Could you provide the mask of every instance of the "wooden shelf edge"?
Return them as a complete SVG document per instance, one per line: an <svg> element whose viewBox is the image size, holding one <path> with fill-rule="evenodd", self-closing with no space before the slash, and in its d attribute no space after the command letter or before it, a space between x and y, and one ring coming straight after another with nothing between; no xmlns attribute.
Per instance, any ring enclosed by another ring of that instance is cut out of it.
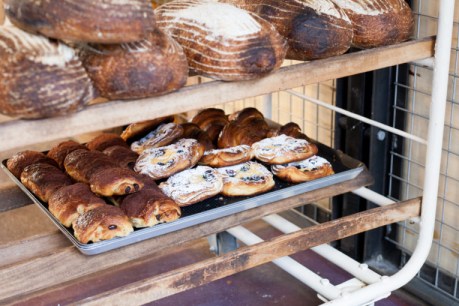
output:
<svg viewBox="0 0 459 306"><path fill-rule="evenodd" d="M341 239L379 227L409 219L420 215L421 207L421 198L405 201L355 214L336 220L305 228L294 233L282 235L261 243L251 246L246 246L221 256L204 260L184 267L122 286L85 299L77 302L78 305L120 305L125 301L135 304L143 304L203 285L208 283L260 265L281 257L290 255L322 244ZM60 292L69 292L74 284L71 282L14 299L24 305L37 303L44 299ZM103 273L99 274L95 273L87 276L78 281L91 282L99 282L108 276ZM142 262L136 261L124 266L119 270L129 269L129 265L138 265ZM110 273L116 273L112 269Z"/></svg>
<svg viewBox="0 0 459 306"><path fill-rule="evenodd" d="M113 101L91 106L77 113L62 117L38 120L18 120L8 121L0 124L0 136L1 150L5 151L23 147L40 142L45 142L61 139L80 134L126 125L130 123L197 109L270 93L314 83L361 73L412 61L433 57L435 39L430 37L422 39L410 41L395 45L356 52L321 60L312 61L285 67L263 78L255 80L242 82L225 82L215 81L186 87L164 96L132 101Z"/></svg>

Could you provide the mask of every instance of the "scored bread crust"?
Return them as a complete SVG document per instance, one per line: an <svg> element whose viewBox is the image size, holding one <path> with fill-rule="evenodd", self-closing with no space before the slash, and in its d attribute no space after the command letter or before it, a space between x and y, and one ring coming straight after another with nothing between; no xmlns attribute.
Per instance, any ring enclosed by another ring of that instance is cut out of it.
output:
<svg viewBox="0 0 459 306"><path fill-rule="evenodd" d="M270 168L274 175L285 181L293 183L298 183L305 182L335 174L334 173L332 166L329 162L322 158L317 156L314 156L310 158L303 161L296 162L280 165L274 165Z"/></svg>
<svg viewBox="0 0 459 306"><path fill-rule="evenodd" d="M97 242L103 240L108 240L117 237L123 237L128 235L133 231L133 227L125 213L120 208L107 204L88 211L79 216L73 223L74 234L78 241L85 244L89 242Z"/></svg>
<svg viewBox="0 0 459 306"><path fill-rule="evenodd" d="M246 196L259 194L271 190L275 185L272 173L261 164L254 162L248 162L241 164L217 169L223 176L223 184L222 194L226 196Z"/></svg>
<svg viewBox="0 0 459 306"><path fill-rule="evenodd" d="M259 160L268 164L282 164L306 159L318 153L318 149L317 146L303 139L297 139L284 135L268 138L267 138L253 144L252 147L254 157Z"/></svg>
<svg viewBox="0 0 459 306"><path fill-rule="evenodd" d="M242 163L247 162L253 158L251 147L247 145L241 145L237 146L223 149L217 149L205 151L203 157L199 160L199 164L205 165L218 168L221 167L225 167L235 165Z"/></svg>

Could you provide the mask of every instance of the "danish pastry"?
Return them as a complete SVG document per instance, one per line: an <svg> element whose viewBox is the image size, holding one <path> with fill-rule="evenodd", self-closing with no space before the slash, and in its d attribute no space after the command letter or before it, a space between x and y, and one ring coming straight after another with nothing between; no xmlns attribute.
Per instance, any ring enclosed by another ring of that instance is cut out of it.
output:
<svg viewBox="0 0 459 306"><path fill-rule="evenodd" d="M246 196L253 195L268 191L273 188L275 184L272 173L261 164L254 162L249 162L241 164L217 169L217 171L221 173L223 177L223 185L222 194L226 196Z"/></svg>
<svg viewBox="0 0 459 306"><path fill-rule="evenodd" d="M311 142L311 140L308 136L301 132L301 127L297 124L293 122L290 122L276 129L272 130L271 134L271 137L279 136L280 135L284 135L299 139L304 139L308 141L309 142Z"/></svg>
<svg viewBox="0 0 459 306"><path fill-rule="evenodd" d="M140 154L145 150L151 148L156 148L168 145L170 144L180 137L183 133L183 129L181 126L174 123L169 123L165 124L161 124L154 130L149 133L144 137L138 141L133 142L130 149Z"/></svg>
<svg viewBox="0 0 459 306"><path fill-rule="evenodd" d="M48 151L47 156L53 159L58 164L59 168L64 169L64 161L66 156L70 153L78 149L85 149L87 148L83 145L78 143L72 140L68 140L60 143L56 146L55 146Z"/></svg>
<svg viewBox="0 0 459 306"><path fill-rule="evenodd" d="M306 159L316 154L318 150L316 146L303 139L297 139L284 135L268 138L267 138L253 144L252 147L253 153L256 159L269 164L282 164Z"/></svg>
<svg viewBox="0 0 459 306"><path fill-rule="evenodd" d="M44 202L48 202L49 199L52 194L61 188L65 186L70 185L74 182L62 171L57 167L49 164L43 163L36 163L25 167L21 174L21 180L22 184L26 187L40 199Z"/></svg>
<svg viewBox="0 0 459 306"><path fill-rule="evenodd" d="M135 171L147 175L156 180L168 177L180 171L193 167L197 163L204 153L204 146L196 141L195 139L181 139L176 143L168 146L157 148L152 148L144 151L138 159L134 168Z"/></svg>
<svg viewBox="0 0 459 306"><path fill-rule="evenodd" d="M27 151L22 151L17 153L10 158L7 162L7 168L16 178L20 179L22 171L29 165L37 163L46 163L58 167L57 163L52 159L48 157L44 154L40 152L29 150L25 150Z"/></svg>
<svg viewBox="0 0 459 306"><path fill-rule="evenodd" d="M278 165L273 165L271 169L274 175L285 181L293 183L297 183L309 181L330 175L334 174L332 166L327 160L321 157L317 156L313 156L309 158L302 161L294 162Z"/></svg>
<svg viewBox="0 0 459 306"><path fill-rule="evenodd" d="M223 185L223 176L216 170L206 166L198 166L198 167L180 172L170 177L166 182L162 182L159 187L166 195L170 197L181 207L190 205L214 196L221 192Z"/></svg>
<svg viewBox="0 0 459 306"><path fill-rule="evenodd" d="M125 213L120 208L107 204L88 211L79 216L73 223L74 236L81 242L85 244L91 241L94 242L111 239L115 237L123 237L133 232L133 227Z"/></svg>
<svg viewBox="0 0 459 306"><path fill-rule="evenodd" d="M205 151L203 156L198 163L205 165L213 167L225 167L235 165L246 162L250 161L253 157L251 147L247 145L241 145L237 146L224 149L217 149Z"/></svg>
<svg viewBox="0 0 459 306"><path fill-rule="evenodd" d="M105 201L95 195L90 189L88 185L81 183L76 183L71 185L63 187L53 193L49 199L48 206L49 211L66 227L70 227L74 220L78 219L78 216L90 210L100 206L106 205Z"/></svg>
<svg viewBox="0 0 459 306"><path fill-rule="evenodd" d="M103 153L110 157L113 160L122 168L124 168L133 169L135 165L136 161L139 156L137 153L124 146L115 145L107 148L103 151Z"/></svg>
<svg viewBox="0 0 459 306"><path fill-rule="evenodd" d="M170 115L172 116L167 116L144 121L140 122L133 123L126 127L121 134L120 137L124 140L128 142L133 139L143 137L151 131L155 129L161 124L169 123L174 121L174 116Z"/></svg>
<svg viewBox="0 0 459 306"><path fill-rule="evenodd" d="M118 135L114 133L103 133L93 139L86 144L86 145L89 150L102 151L107 148L115 145L129 147L125 141Z"/></svg>

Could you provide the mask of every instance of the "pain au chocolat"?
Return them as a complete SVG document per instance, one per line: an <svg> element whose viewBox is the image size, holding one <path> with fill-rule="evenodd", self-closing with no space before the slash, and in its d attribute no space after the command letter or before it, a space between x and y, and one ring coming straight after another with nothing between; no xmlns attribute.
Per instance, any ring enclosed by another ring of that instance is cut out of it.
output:
<svg viewBox="0 0 459 306"><path fill-rule="evenodd" d="M350 48L353 35L353 28L350 20L343 10L337 6L330 0L286 0L282 1L276 0L220 0L220 2L230 3L256 14L274 25L278 32L287 39L289 48L286 56L291 59L302 60L308 60L324 58L339 55L344 53Z"/></svg>
<svg viewBox="0 0 459 306"><path fill-rule="evenodd" d="M264 75L280 67L286 52L286 43L284 39L269 22L255 15L229 4L221 3L215 0L175 0L162 5L155 10L158 27L171 34L183 48L187 57L189 65L196 73L216 79L229 81L253 79Z"/></svg>
<svg viewBox="0 0 459 306"><path fill-rule="evenodd" d="M46 36L66 41L81 42L112 43L119 43L137 41L143 39L149 31L154 30L154 15L151 2L146 0L106 0L102 1L86 0L71 0L61 1L39 0L5 0L5 11L10 20L16 25L30 32L40 33Z"/></svg>
<svg viewBox="0 0 459 306"><path fill-rule="evenodd" d="M94 90L89 78L74 50L60 42L52 41L45 37L26 33L7 22L0 27L0 85L0 113L13 117L30 119L50 117L62 115L77 111L81 109L94 98Z"/></svg>

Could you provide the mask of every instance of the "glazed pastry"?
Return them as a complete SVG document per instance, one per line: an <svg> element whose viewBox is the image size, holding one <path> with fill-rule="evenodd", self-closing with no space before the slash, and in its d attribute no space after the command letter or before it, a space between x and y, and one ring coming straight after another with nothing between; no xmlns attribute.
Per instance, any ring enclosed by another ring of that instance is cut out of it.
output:
<svg viewBox="0 0 459 306"><path fill-rule="evenodd" d="M334 174L333 168L329 162L325 159L321 157L317 156L313 156L305 160L278 165L273 165L271 169L274 175L285 181L293 183L299 183L309 181L330 175Z"/></svg>
<svg viewBox="0 0 459 306"><path fill-rule="evenodd" d="M161 124L169 123L174 121L174 116L170 115L172 116L167 116L145 121L133 123L126 127L121 134L120 137L127 142L137 138L141 138L147 134L151 131L155 129Z"/></svg>
<svg viewBox="0 0 459 306"><path fill-rule="evenodd" d="M225 167L235 165L246 162L250 161L253 157L251 147L247 145L242 145L223 149L217 149L205 151L203 156L198 163L205 165L213 167Z"/></svg>
<svg viewBox="0 0 459 306"><path fill-rule="evenodd" d="M183 133L183 129L181 126L174 123L169 123L165 124L161 124L154 130L149 133L144 137L138 141L133 142L131 145L131 150L140 154L146 149L162 147L170 144L180 137Z"/></svg>
<svg viewBox="0 0 459 306"><path fill-rule="evenodd" d="M175 201L181 207L190 205L214 196L221 192L223 185L223 176L216 170L206 166L198 166L198 167L180 172L170 177L166 182L162 182L159 186L164 193Z"/></svg>
<svg viewBox="0 0 459 306"><path fill-rule="evenodd" d="M255 108L251 107L248 107L236 112L235 112L228 116L229 121L239 120L237 121L242 122L246 119L251 118L255 118L264 119L264 117L262 113Z"/></svg>
<svg viewBox="0 0 459 306"><path fill-rule="evenodd" d="M61 188L73 184L72 180L62 171L57 167L49 164L43 163L36 163L25 167L21 174L21 180L22 184L26 187L33 193L42 201L47 202L53 193L57 191Z"/></svg>
<svg viewBox="0 0 459 306"><path fill-rule="evenodd" d="M81 48L80 57L87 72L101 96L111 100L120 99L138 99L165 94L177 90L185 85L188 75L188 66L186 57L180 45L168 35L159 29L153 29L143 40L121 44L91 44L86 47Z"/></svg>
<svg viewBox="0 0 459 306"><path fill-rule="evenodd" d="M139 156L137 153L124 146L115 145L107 148L102 152L107 155L114 161L122 168L124 168L133 169L135 165L136 161Z"/></svg>
<svg viewBox="0 0 459 306"><path fill-rule="evenodd" d="M276 129L275 129L270 133L270 137L276 137L274 136L284 135L299 139L303 139L309 141L307 142L311 142L311 140L308 136L301 132L301 129L299 125L293 122L290 122Z"/></svg>
<svg viewBox="0 0 459 306"><path fill-rule="evenodd" d="M218 142L218 148L227 148L236 146L241 145L247 145L251 146L252 144L261 140L267 137L271 130L270 128L264 119L257 117L243 117L243 118L231 121L229 124L224 127L219 137Z"/></svg>
<svg viewBox="0 0 459 306"><path fill-rule="evenodd" d="M78 143L72 140L68 140L60 143L56 146L55 146L48 151L47 156L53 159L58 164L59 168L60 168L64 170L64 161L66 156L70 153L78 149L85 149L87 148L83 145Z"/></svg>
<svg viewBox="0 0 459 306"><path fill-rule="evenodd" d="M169 33L182 47L188 59L189 66L198 74L225 81L247 80L263 76L279 68L287 50L285 40L269 22L255 15L231 5L207 0L175 0L162 5L155 10L158 27Z"/></svg>
<svg viewBox="0 0 459 306"><path fill-rule="evenodd" d="M120 208L107 204L88 211L78 217L73 223L74 236L82 243L97 242L103 240L107 240L116 237L123 237L133 232L133 227L125 213Z"/></svg>
<svg viewBox="0 0 459 306"><path fill-rule="evenodd" d="M102 151L107 148L115 145L129 147L125 141L118 135L114 133L103 133L93 139L86 144L87 148L90 150Z"/></svg>
<svg viewBox="0 0 459 306"><path fill-rule="evenodd" d="M49 211L66 227L70 227L74 221L78 218L78 216L90 210L100 206L106 205L106 203L100 198L95 195L90 189L88 185L81 183L76 183L61 188L52 194L49 199L48 206Z"/></svg>
<svg viewBox="0 0 459 306"><path fill-rule="evenodd" d="M210 138L206 132L199 128L199 126L193 123L183 123L179 125L183 128L183 133L181 137L184 138L195 139L204 146L205 150L210 150L214 148L214 146Z"/></svg>
<svg viewBox="0 0 459 306"><path fill-rule="evenodd" d="M106 155L101 152L97 151L89 151L85 149L78 149L68 154L64 161L64 166L66 171L75 181L84 183L89 184L91 176L99 171L106 169L113 168L118 168L117 164L113 161Z"/></svg>
<svg viewBox="0 0 459 306"><path fill-rule="evenodd" d="M122 199L120 207L126 213L134 227L138 228L154 226L159 223L171 222L178 219L181 215L181 209L174 201L163 193L155 183L153 183L140 191L129 195Z"/></svg>
<svg viewBox="0 0 459 306"><path fill-rule="evenodd" d="M91 191L102 196L106 196L107 197L119 195L124 195L136 192L143 188L143 182L139 179L137 174L133 170L124 168L116 167L102 169L94 173L90 177L89 182Z"/></svg>
<svg viewBox="0 0 459 306"><path fill-rule="evenodd" d="M297 139L284 135L268 138L252 144L253 153L256 159L269 164L282 164L306 159L317 153L317 146L302 139Z"/></svg>
<svg viewBox="0 0 459 306"><path fill-rule="evenodd" d="M193 118L191 122L195 124L200 128L207 133L210 139L214 145L217 145L218 137L223 127L229 123L228 119L223 110L214 108L208 108L201 111L196 115Z"/></svg>
<svg viewBox="0 0 459 306"><path fill-rule="evenodd" d="M7 168L16 178L20 179L22 171L29 165L37 163L46 163L58 167L58 164L52 159L48 157L44 154L40 152L29 150L19 152L12 156L7 162Z"/></svg>
<svg viewBox="0 0 459 306"><path fill-rule="evenodd" d="M272 189L275 184L272 173L261 164L254 162L248 162L241 164L217 169L217 171L221 173L223 177L223 185L222 194L226 196L246 196L258 194Z"/></svg>
<svg viewBox="0 0 459 306"><path fill-rule="evenodd" d="M154 13L150 2L143 0L106 0L102 1L84 0L50 1L40 0L5 0L5 13L15 25L28 31L42 34L49 37L66 41L81 42L120 43L141 40L150 30L154 29Z"/></svg>
<svg viewBox="0 0 459 306"><path fill-rule="evenodd" d="M134 168L135 171L149 176L155 180L166 178L180 171L193 167L197 163L204 153L204 147L194 139L181 139L176 143L168 146L157 148L148 149L143 152L138 159Z"/></svg>

